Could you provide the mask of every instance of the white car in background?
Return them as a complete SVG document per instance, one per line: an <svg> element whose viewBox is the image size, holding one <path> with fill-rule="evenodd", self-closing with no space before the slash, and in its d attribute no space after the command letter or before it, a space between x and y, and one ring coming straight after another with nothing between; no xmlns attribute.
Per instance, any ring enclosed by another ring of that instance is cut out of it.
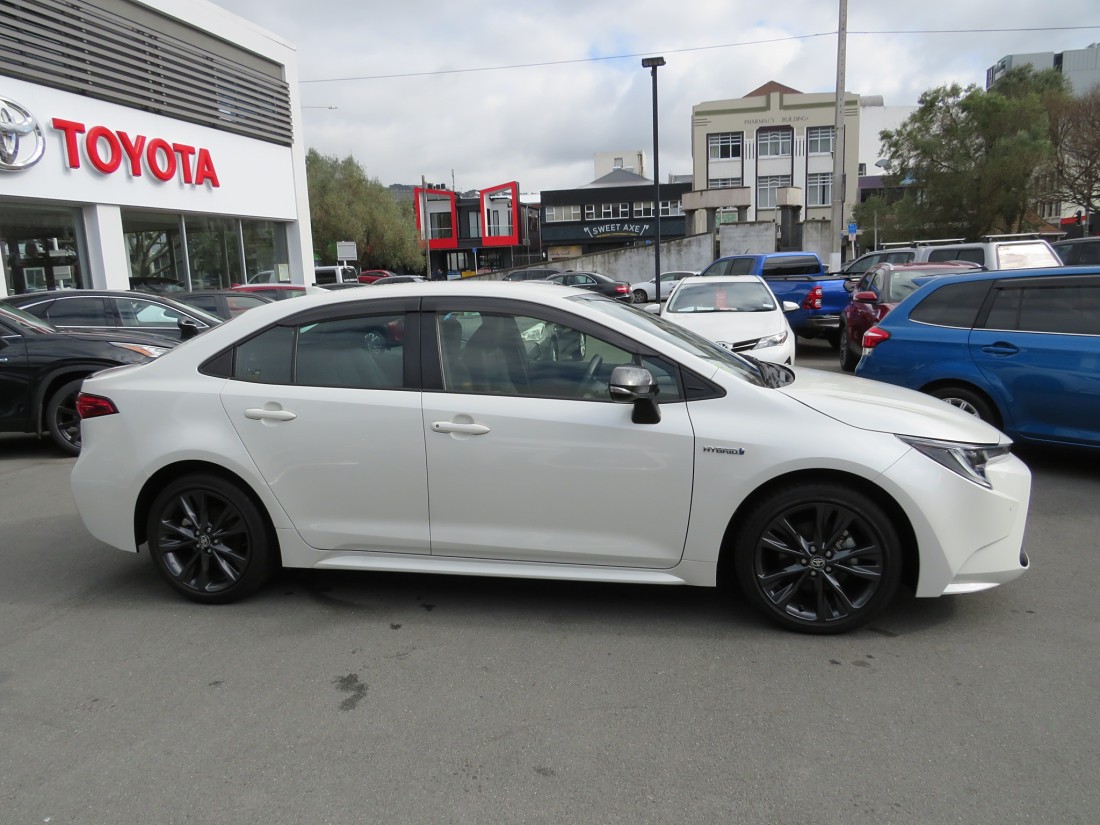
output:
<svg viewBox="0 0 1100 825"><path fill-rule="evenodd" d="M631 283L632 298L634 303L647 303L656 300L656 278L651 278L647 281ZM700 275L699 271L669 271L661 273L661 301L667 300L676 283L684 278Z"/></svg>
<svg viewBox="0 0 1100 825"><path fill-rule="evenodd" d="M77 507L92 536L125 551L145 550L172 589L199 603L229 602L254 592L280 567L707 586L726 582L763 615L790 629L831 634L862 626L890 602L903 582L921 598L979 591L1013 580L1029 567L1023 544L1031 475L995 427L937 399L881 382L749 360L648 312L585 290L516 283L441 281L311 295L257 307L144 364L108 369L85 378L77 401L84 443L70 480ZM658 493L659 518L635 518L637 503ZM389 330L385 347L375 346L379 328Z"/></svg>
<svg viewBox="0 0 1100 825"><path fill-rule="evenodd" d="M754 275L688 277L678 281L669 298L660 308L661 316L700 335L730 351L751 356L759 360L780 364L793 365L795 356L795 337L784 313L799 308L793 302L787 301L781 304L763 279Z"/></svg>

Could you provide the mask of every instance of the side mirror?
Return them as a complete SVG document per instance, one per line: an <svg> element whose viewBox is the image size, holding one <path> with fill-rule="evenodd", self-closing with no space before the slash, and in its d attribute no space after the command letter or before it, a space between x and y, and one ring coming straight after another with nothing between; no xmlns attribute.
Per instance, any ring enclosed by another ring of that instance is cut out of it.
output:
<svg viewBox="0 0 1100 825"><path fill-rule="evenodd" d="M609 379L609 394L613 401L633 404L632 421L637 424L656 424L662 419L656 400L659 390L657 383L647 368L630 365L621 365L614 368Z"/></svg>
<svg viewBox="0 0 1100 825"><path fill-rule="evenodd" d="M661 303L651 303L645 305L642 310L648 313L659 315L661 310Z"/></svg>
<svg viewBox="0 0 1100 825"><path fill-rule="evenodd" d="M853 298L855 301L863 303L875 303L879 300L877 294L872 291L863 291L854 294Z"/></svg>
<svg viewBox="0 0 1100 825"><path fill-rule="evenodd" d="M197 322L193 319L185 317L179 317L177 324L180 331L181 340L187 340L194 337L200 332L200 328Z"/></svg>
<svg viewBox="0 0 1100 825"><path fill-rule="evenodd" d="M800 308L798 304L792 301L784 300L782 303L782 309L784 313L796 311Z"/></svg>

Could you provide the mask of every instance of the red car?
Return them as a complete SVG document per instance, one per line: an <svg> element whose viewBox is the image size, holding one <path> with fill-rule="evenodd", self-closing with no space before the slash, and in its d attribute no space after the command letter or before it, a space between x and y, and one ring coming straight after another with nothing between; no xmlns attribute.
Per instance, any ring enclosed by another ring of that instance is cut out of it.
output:
<svg viewBox="0 0 1100 825"><path fill-rule="evenodd" d="M370 284L382 278L394 276L392 275L396 274L388 270L380 269L363 269L358 277L359 282L363 284Z"/></svg>
<svg viewBox="0 0 1100 825"><path fill-rule="evenodd" d="M850 301L840 315L839 356L841 369L848 372L853 372L861 356L863 334L880 320L904 298L919 287L918 278L937 277L966 273L983 268L976 264L962 261L945 261L934 263L883 263L868 269L858 282L846 285L853 293Z"/></svg>

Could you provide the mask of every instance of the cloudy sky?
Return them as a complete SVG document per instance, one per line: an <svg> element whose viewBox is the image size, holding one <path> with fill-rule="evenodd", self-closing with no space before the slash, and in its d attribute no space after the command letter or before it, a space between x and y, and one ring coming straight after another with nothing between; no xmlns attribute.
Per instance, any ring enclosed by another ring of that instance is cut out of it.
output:
<svg viewBox="0 0 1100 825"><path fill-rule="evenodd" d="M420 183L421 176L465 190L517 179L523 192L572 188L592 181L595 152L652 149L652 80L640 57L663 54L668 64L659 69L660 174L690 174L690 108L699 102L740 97L772 79L807 93L832 92L836 78L838 4L824 0L587 0L424 2L420 0L216 0L216 4L278 35L298 49L306 145L328 155L354 156L372 177L384 183ZM1091 0L1055 6L1029 0L922 0L848 0L847 90L884 97L887 106L914 105L923 90L950 82L984 85L985 70L1005 54L1080 49L1100 40L1100 5Z"/></svg>

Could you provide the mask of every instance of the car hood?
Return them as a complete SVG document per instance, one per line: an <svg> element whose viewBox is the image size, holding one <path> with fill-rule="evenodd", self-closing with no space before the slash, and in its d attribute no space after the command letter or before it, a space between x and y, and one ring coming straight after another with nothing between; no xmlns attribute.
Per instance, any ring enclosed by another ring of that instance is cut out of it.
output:
<svg viewBox="0 0 1100 825"><path fill-rule="evenodd" d="M691 313L663 313L663 318L686 328L712 341L738 342L777 333L784 329L784 316L777 311L772 312L713 312Z"/></svg>
<svg viewBox="0 0 1100 825"><path fill-rule="evenodd" d="M778 391L823 414L859 429L959 442L990 444L1006 440L1006 436L989 424L942 401L916 391L868 379L805 368L795 368L796 380Z"/></svg>

